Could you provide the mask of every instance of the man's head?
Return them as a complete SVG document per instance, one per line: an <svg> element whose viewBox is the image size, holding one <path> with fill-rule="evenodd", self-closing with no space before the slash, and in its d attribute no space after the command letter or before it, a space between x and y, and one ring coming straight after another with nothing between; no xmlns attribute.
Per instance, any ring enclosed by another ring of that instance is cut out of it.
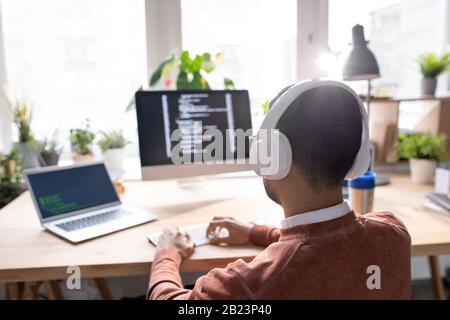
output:
<svg viewBox="0 0 450 320"><path fill-rule="evenodd" d="M295 187L296 183L308 188L313 192L319 193L334 190L340 190L343 181L347 173L352 166L361 144L362 124L362 118L357 99L343 88L330 86L312 88L293 101L277 123L277 128L287 136L291 145L292 153L292 167L287 177L279 181L263 180L267 193L274 201L279 202L279 186L288 183ZM271 103L272 106L277 98L290 88L284 88Z"/></svg>

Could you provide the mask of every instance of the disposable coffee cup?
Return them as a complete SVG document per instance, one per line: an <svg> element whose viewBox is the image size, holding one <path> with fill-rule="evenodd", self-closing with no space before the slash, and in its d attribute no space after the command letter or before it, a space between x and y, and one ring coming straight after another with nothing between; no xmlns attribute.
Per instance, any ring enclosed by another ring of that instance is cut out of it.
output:
<svg viewBox="0 0 450 320"><path fill-rule="evenodd" d="M375 184L375 175L370 170L363 175L357 178L353 179L348 182L348 186L349 198L350 204L355 213L362 215L372 211L373 209L374 196Z"/></svg>

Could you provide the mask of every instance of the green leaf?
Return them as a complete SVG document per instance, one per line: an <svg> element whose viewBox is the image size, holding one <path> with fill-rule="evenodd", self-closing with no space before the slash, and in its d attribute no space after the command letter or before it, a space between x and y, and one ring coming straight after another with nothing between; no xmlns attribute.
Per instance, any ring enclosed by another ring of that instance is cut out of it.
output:
<svg viewBox="0 0 450 320"><path fill-rule="evenodd" d="M263 110L263 113L266 114L269 112L270 106L270 102L269 100L265 100L267 101L263 102L261 106Z"/></svg>
<svg viewBox="0 0 450 320"><path fill-rule="evenodd" d="M177 78L176 82L176 86L178 90L187 90L191 89L190 86L189 79L188 81L187 73L184 71L180 71Z"/></svg>
<svg viewBox="0 0 450 320"><path fill-rule="evenodd" d="M71 129L69 139L72 146L75 151L81 155L90 155L94 153L91 148L91 144L92 144L95 138L95 134L90 128L88 120L84 128L79 128Z"/></svg>
<svg viewBox="0 0 450 320"><path fill-rule="evenodd" d="M190 70L191 73L199 72L201 69L202 61L202 57L200 55L196 55L193 61L192 62Z"/></svg>
<svg viewBox="0 0 450 320"><path fill-rule="evenodd" d="M110 149L119 149L124 147L131 142L124 137L124 136L121 130L117 130L113 131L107 132L102 132L103 137L97 142L97 143L100 148L102 152L104 152Z"/></svg>
<svg viewBox="0 0 450 320"><path fill-rule="evenodd" d="M178 75L176 81L176 88L179 90L211 90L210 86L204 75L210 73L216 69L216 62L212 60L212 56L209 52L205 52L201 55L197 55L192 59L188 50L183 50L178 57L176 55L172 55L162 63L153 74L150 80L150 85L153 86L159 81L164 80L174 68L178 67ZM234 89L234 84L232 80L225 78L224 81L224 87L227 89ZM223 53L216 54L216 61L221 61L223 58ZM134 99L132 99L127 108L128 111L134 107Z"/></svg>
<svg viewBox="0 0 450 320"><path fill-rule="evenodd" d="M32 107L23 101L16 101L13 111L13 120L17 127L19 135L19 142L29 143L34 141L34 135L31 129L31 124L33 117Z"/></svg>
<svg viewBox="0 0 450 320"><path fill-rule="evenodd" d="M216 67L214 62L212 61L210 53L204 53L201 57L202 61L201 62L201 69L205 71L207 73L211 73L215 68Z"/></svg>
<svg viewBox="0 0 450 320"><path fill-rule="evenodd" d="M412 134L400 134L398 140L397 152L397 156L401 159L430 159L440 161L444 160L448 157L447 150L446 137L445 135L433 136L427 133L414 133Z"/></svg>
<svg viewBox="0 0 450 320"><path fill-rule="evenodd" d="M133 95L128 104L125 111L126 112L133 110L135 107L135 95ZM143 91L143 86L140 86L137 91Z"/></svg>
<svg viewBox="0 0 450 320"><path fill-rule="evenodd" d="M235 90L235 86L233 80L232 80L228 78L224 78L224 88L227 90Z"/></svg>
<svg viewBox="0 0 450 320"><path fill-rule="evenodd" d="M189 51L186 51L186 50L182 52L180 56L180 60L179 71L182 72L188 72L190 71L190 67L192 63L192 61L190 58Z"/></svg>
<svg viewBox="0 0 450 320"><path fill-rule="evenodd" d="M191 83L192 87L192 89L200 90L205 89L209 89L209 85L206 80L207 79L204 79L200 73L201 72L194 72L193 74L193 78Z"/></svg>
<svg viewBox="0 0 450 320"><path fill-rule="evenodd" d="M445 52L441 57L437 57L436 53L430 52L426 53L422 53L416 58L422 73L424 77L436 77L445 72L450 71L450 52Z"/></svg>
<svg viewBox="0 0 450 320"><path fill-rule="evenodd" d="M162 73L165 66L172 63L175 59L175 55L173 53L172 55L165 59L158 67L153 73L149 81L149 86L155 86L157 83L161 78Z"/></svg>

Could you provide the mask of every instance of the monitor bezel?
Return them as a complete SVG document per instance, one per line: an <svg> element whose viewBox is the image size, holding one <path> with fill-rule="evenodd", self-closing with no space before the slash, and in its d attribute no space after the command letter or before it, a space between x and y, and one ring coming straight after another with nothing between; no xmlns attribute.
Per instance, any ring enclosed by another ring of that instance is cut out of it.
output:
<svg viewBox="0 0 450 320"><path fill-rule="evenodd" d="M175 179L218 174L234 172L249 171L253 170L253 166L249 163L249 157L241 158L236 161L243 162L245 163L234 163L230 164L223 161L220 163L209 164L205 163L185 164L181 165L171 164L142 165L141 152L141 144L139 144L141 172L142 180L152 180ZM137 109L142 97L166 94L185 94L198 93L245 94L250 113L250 127L253 131L253 127L251 115L250 100L248 90L241 90L154 90L137 91L135 95L136 108ZM136 109L136 114L138 127L138 136L141 136L139 125L138 113Z"/></svg>

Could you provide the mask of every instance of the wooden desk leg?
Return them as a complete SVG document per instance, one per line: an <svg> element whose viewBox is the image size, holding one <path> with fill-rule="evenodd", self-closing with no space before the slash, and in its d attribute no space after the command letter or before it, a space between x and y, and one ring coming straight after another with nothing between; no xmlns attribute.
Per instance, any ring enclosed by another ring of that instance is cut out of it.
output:
<svg viewBox="0 0 450 320"><path fill-rule="evenodd" d="M60 289L58 282L55 280L48 280L43 282L46 289L48 295L48 299L51 300L63 300L64 298Z"/></svg>
<svg viewBox="0 0 450 320"><path fill-rule="evenodd" d="M19 282L15 283L7 283L9 299L14 300L22 300L24 297L25 286L23 282Z"/></svg>
<svg viewBox="0 0 450 320"><path fill-rule="evenodd" d="M429 259L429 263L432 276L432 280L435 296L436 299L440 300L444 300L444 288L440 270L439 260L439 256L429 256L428 259Z"/></svg>
<svg viewBox="0 0 450 320"><path fill-rule="evenodd" d="M94 279L97 287L103 300L112 300L112 296L111 294L104 278L96 278Z"/></svg>
<svg viewBox="0 0 450 320"><path fill-rule="evenodd" d="M38 290L41 284L41 282L25 282L25 293L27 297L28 298L32 300L38 300L39 296L38 294Z"/></svg>

